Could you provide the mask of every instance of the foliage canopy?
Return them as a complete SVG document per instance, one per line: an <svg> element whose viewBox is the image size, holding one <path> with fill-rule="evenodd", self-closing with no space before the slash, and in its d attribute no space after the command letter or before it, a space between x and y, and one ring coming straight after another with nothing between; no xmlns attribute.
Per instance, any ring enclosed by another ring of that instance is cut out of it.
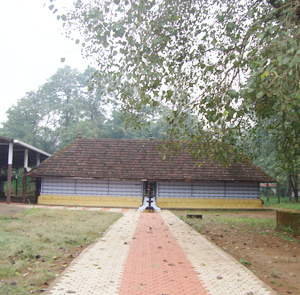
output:
<svg viewBox="0 0 300 295"><path fill-rule="evenodd" d="M84 137L91 138L148 138L150 129L155 138L160 138L164 135L165 131L158 122L163 119L152 120L150 128L143 127L139 131L132 128L127 128L120 111L112 105L108 106L107 102L114 102L107 89L113 85L109 76L97 74L97 87L91 87L91 78L95 73L95 69L89 67L82 73L67 66L60 69L53 75L36 91L29 92L7 111L8 119L0 130L1 135L22 140L23 141L50 153L54 153L76 139L80 129ZM167 109L163 112L167 113ZM140 120L144 120L141 116Z"/></svg>
<svg viewBox="0 0 300 295"><path fill-rule="evenodd" d="M243 1L225 0L210 0L206 1L192 0L107 0L89 1L79 0L74 2L74 9L59 16L70 30L79 29L83 38L75 43L81 42L86 55L93 56L98 63L101 72L111 73L116 82L119 101L133 124L139 124L138 114L150 112L160 104L168 105L173 109L166 120L169 124L169 134L174 139L204 140L215 142L217 156L228 154L227 143L246 151L243 138L251 136L257 132L257 128L271 131L276 142L277 158L286 169L294 169L299 161L300 105L299 87L300 33L299 22L300 2L293 0ZM197 120L185 120L191 115L196 116Z"/></svg>

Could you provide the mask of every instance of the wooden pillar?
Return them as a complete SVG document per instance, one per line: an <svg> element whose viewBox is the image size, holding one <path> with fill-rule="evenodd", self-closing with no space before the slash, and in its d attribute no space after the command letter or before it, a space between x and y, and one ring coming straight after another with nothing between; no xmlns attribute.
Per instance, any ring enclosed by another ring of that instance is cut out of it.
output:
<svg viewBox="0 0 300 295"><path fill-rule="evenodd" d="M278 201L278 205L280 202L280 190L279 183L277 183L277 187L276 190Z"/></svg>
<svg viewBox="0 0 300 295"><path fill-rule="evenodd" d="M36 205L38 202L38 198L40 194L41 186L41 180L40 178L36 178L35 187L35 201ZM36 155L36 167L40 165L40 155L38 152Z"/></svg>
<svg viewBox="0 0 300 295"><path fill-rule="evenodd" d="M39 166L40 164L40 155L41 154L37 153L36 158L36 166Z"/></svg>
<svg viewBox="0 0 300 295"><path fill-rule="evenodd" d="M26 176L28 165L28 149L25 149L24 154L24 165L23 182L23 194L22 199L24 200L22 200L25 205L26 199Z"/></svg>
<svg viewBox="0 0 300 295"><path fill-rule="evenodd" d="M16 171L15 179L15 183L16 187L15 191L16 197L18 194L18 168Z"/></svg>
<svg viewBox="0 0 300 295"><path fill-rule="evenodd" d="M269 183L267 183L267 201L269 204Z"/></svg>
<svg viewBox="0 0 300 295"><path fill-rule="evenodd" d="M35 202L37 205L38 201L38 198L40 194L41 188L41 180L40 178L36 178L36 185L35 198Z"/></svg>
<svg viewBox="0 0 300 295"><path fill-rule="evenodd" d="M6 203L9 204L10 204L11 198L11 179L12 173L13 155L13 142L9 143L8 154L8 162L7 179L7 192Z"/></svg>

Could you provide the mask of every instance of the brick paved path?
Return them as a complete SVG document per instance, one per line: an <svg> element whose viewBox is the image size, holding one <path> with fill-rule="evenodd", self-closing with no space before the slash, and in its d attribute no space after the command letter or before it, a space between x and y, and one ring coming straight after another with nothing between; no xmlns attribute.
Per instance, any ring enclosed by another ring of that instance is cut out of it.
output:
<svg viewBox="0 0 300 295"><path fill-rule="evenodd" d="M168 210L161 213L140 213L129 209L97 242L86 249L64 272L48 289L45 294L59 295L76 294L83 295L90 294L103 295L108 294L133 295L137 294L142 295L194 295L272 295L277 294L259 280L255 275L229 255L207 240Z"/></svg>
<svg viewBox="0 0 300 295"><path fill-rule="evenodd" d="M166 226L162 218L159 214L148 213L144 213L140 215L125 268L124 275L121 284L120 295L151 294L175 294L198 295L207 294L196 273L172 234Z"/></svg>

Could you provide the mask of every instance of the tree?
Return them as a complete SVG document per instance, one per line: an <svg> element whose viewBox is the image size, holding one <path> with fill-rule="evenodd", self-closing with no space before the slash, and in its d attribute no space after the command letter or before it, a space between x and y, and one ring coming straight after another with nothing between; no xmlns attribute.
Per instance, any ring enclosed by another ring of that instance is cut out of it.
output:
<svg viewBox="0 0 300 295"><path fill-rule="evenodd" d="M24 141L35 146L41 146L43 141L42 137L40 136L41 130L39 123L45 112L45 109L43 109L40 96L33 92L28 92L23 98L19 100L17 106L12 106L7 112L8 120L9 124L5 121L2 134L9 137L22 139ZM36 134L38 136L32 136L32 134Z"/></svg>
<svg viewBox="0 0 300 295"><path fill-rule="evenodd" d="M144 114L139 113L139 121L144 123L140 129L134 129L127 124L123 117L119 106L114 106L114 92L107 89L113 86L113 82L108 75L97 73L95 74L95 69L89 68L82 73L67 66L60 69L52 76L35 92L33 91L29 92L7 111L8 119L4 124L1 135L19 139L50 153L55 152L77 138L80 129L83 136L89 138L116 138L139 139L148 139L151 131L155 139L163 138L167 131L157 123L160 119L157 109L150 114ZM165 107L163 111L165 115L170 111Z"/></svg>
<svg viewBox="0 0 300 295"><path fill-rule="evenodd" d="M51 153L56 151L72 141L78 136L78 132L81 127L89 135L98 136L99 130L104 128L105 115L104 114L104 102L105 93L99 89L89 90L90 77L96 71L89 67L83 74L76 70L67 66L60 69L43 85L35 92L29 92L7 111L8 119L3 125L1 134L8 137L17 138Z"/></svg>
<svg viewBox="0 0 300 295"><path fill-rule="evenodd" d="M300 103L299 81L300 43L300 29L299 24L300 2L295 0L242 1L226 0L210 0L206 1L190 0L120 0L84 1L75 1L74 10L59 16L70 30L78 27L83 37L82 43L85 54L94 57L102 71L112 74L118 85L118 98L124 105L123 109L132 120L133 124L138 124L137 113L146 111L147 106L155 107L163 102L173 108L172 117L167 121L174 125L175 120L181 127L173 131L172 138L179 139L188 138L193 141L205 140L214 143L216 158L222 158L229 153L228 144L235 146L235 154L245 150L243 143L249 134L254 135L257 129L263 128L274 131L274 139L276 143L276 158L287 171L296 171L299 163ZM187 114L194 114L199 120L200 124L195 124L192 129L186 122ZM204 149L198 154L211 152Z"/></svg>
<svg viewBox="0 0 300 295"><path fill-rule="evenodd" d="M291 201L292 200L291 196L292 190L294 193L294 198L297 203L298 201L298 191L299 167L299 163L293 167L297 168L294 170L290 170L287 164L277 160L278 156L278 143L273 139L277 136L273 134L277 130L271 130L260 128L262 129L256 129L256 133L254 137L248 139L247 143L245 143L251 151L250 152L254 157L254 163L261 167L265 171L276 180L276 182L280 188L282 196L288 195Z"/></svg>
<svg viewBox="0 0 300 295"><path fill-rule="evenodd" d="M100 137L108 138L129 139L149 139L150 134L152 134L153 138L163 140L166 136L167 130L162 125L160 121L163 118L159 116L147 123L143 117L140 118L140 122L143 123L138 128L134 128L130 126L124 117L122 112L120 110L114 109L104 125L105 127L105 132Z"/></svg>

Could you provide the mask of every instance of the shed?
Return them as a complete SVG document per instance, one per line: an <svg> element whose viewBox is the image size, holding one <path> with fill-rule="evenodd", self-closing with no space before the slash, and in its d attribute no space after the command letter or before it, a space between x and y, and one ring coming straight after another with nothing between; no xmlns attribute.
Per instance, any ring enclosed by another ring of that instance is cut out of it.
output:
<svg viewBox="0 0 300 295"><path fill-rule="evenodd" d="M113 207L140 207L149 191L153 194L156 206L163 208L260 208L262 204L259 194L259 183L274 182L272 178L248 160L237 162L231 161L225 166L207 157L202 157L201 160L193 158L186 150L185 143L177 154L166 156L158 150L162 142L153 140L87 139L79 138L59 152L50 157L30 172L30 177L37 177L41 179L41 193L38 199L39 204L90 206Z"/></svg>
<svg viewBox="0 0 300 295"><path fill-rule="evenodd" d="M0 193L4 196L4 182L7 181L6 196L6 203L10 204L11 198L11 185L12 171L22 168L24 169L24 175L28 172L28 168L37 166L51 155L37 148L30 145L19 140L4 137L0 136ZM24 176L23 182L23 202L25 202L26 193L25 178Z"/></svg>

